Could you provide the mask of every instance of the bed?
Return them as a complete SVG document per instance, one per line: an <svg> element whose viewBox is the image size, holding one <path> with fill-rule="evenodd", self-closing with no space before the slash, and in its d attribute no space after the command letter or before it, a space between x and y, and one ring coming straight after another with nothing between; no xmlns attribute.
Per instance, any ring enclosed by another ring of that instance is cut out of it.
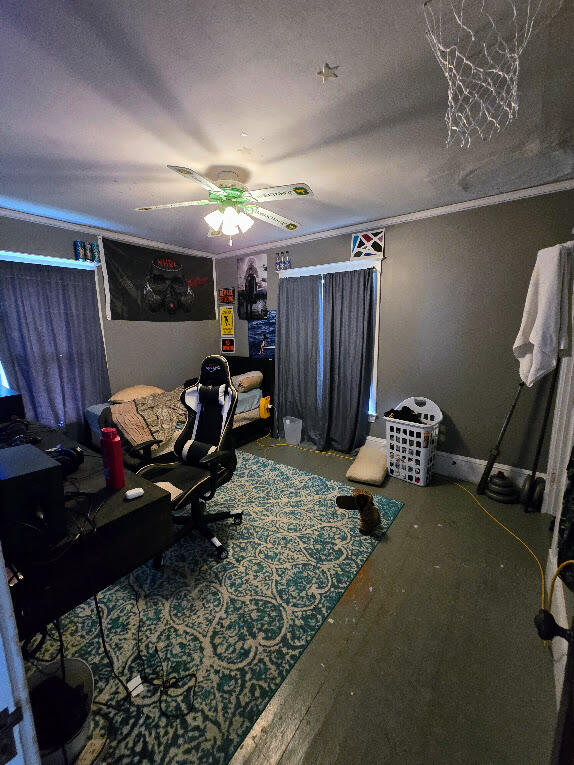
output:
<svg viewBox="0 0 574 765"><path fill-rule="evenodd" d="M273 397L274 377L274 361L266 358L256 359L239 356L227 356L232 377L236 378L247 373L256 371L262 373L262 380L259 387L238 392L238 401L233 430L236 445L240 446L265 435L272 431L272 417L260 418L260 401L262 397ZM126 402L126 409L132 408L132 415L141 415L140 420L145 425L149 425L153 437L159 437L162 442L155 455L169 451L179 431L185 424L185 410L179 402L181 391L195 380L191 378L172 391L153 392L130 403ZM113 417L120 414L127 415L116 407L112 410L109 401L89 406L85 411L86 432L85 439L86 444L99 449L101 427L118 426ZM122 442L127 452L130 447L130 439L123 437ZM132 437L132 444L140 440ZM124 435L121 427L120 436Z"/></svg>
<svg viewBox="0 0 574 765"><path fill-rule="evenodd" d="M234 437L237 446L250 442L271 432L274 408L271 409L271 417L263 419L259 416L259 401L255 407L239 412L239 400L234 422ZM227 356L232 377L252 371L261 371L263 376L259 397L270 397L272 404L274 399L274 371L275 363L273 359L261 358L260 359L240 356Z"/></svg>

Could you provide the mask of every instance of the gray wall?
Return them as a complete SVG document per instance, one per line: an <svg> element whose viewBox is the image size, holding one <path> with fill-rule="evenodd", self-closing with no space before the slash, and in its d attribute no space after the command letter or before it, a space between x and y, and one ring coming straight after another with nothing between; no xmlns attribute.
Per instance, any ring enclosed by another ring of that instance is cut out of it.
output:
<svg viewBox="0 0 574 765"><path fill-rule="evenodd" d="M156 385L165 389L171 389L179 385L186 379L198 374L201 361L207 354L218 351L219 338L218 323L214 320L199 322L131 322L106 319L103 303L103 282L100 268L97 272L102 304L104 334L112 392L137 383ZM0 217L0 249L4 250L74 259L73 240L96 241L96 235L50 226ZM62 279L67 271L62 268Z"/></svg>
<svg viewBox="0 0 574 765"><path fill-rule="evenodd" d="M539 249L571 238L570 230L574 222L574 191L569 191L387 227L386 236L386 260L382 266L381 315L377 403L379 415L410 395L426 395L440 406L445 416L439 448L450 453L485 459L496 438L519 382L517 365L511 349L518 330L531 272ZM531 466L548 384L548 378L530 389L525 389L503 443L500 462L526 468ZM288 247L294 268L349 259L351 235L343 235ZM217 259L216 265L218 287L236 286L235 257ZM269 309L276 308L278 276L274 270L275 250L268 249ZM236 320L237 354L248 355L247 322ZM371 435L384 437L384 419L371 425ZM545 465L546 444L541 467Z"/></svg>

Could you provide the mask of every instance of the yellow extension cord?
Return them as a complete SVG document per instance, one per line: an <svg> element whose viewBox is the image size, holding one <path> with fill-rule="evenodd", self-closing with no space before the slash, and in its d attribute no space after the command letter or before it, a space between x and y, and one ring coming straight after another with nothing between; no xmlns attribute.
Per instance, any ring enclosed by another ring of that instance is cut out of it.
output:
<svg viewBox="0 0 574 765"><path fill-rule="evenodd" d="M543 567L539 559L533 551L518 535L513 532L491 514L480 502L472 492L458 482L452 481L453 484L468 494L477 505L485 512L487 516L524 546L537 563L541 580L541 608L546 610L551 611L553 593L556 579L562 569L569 564L574 564L574 560L568 560L559 565L552 579L548 599L548 605L546 609L546 604L545 577ZM344 455L334 452L325 452L298 446L298 445L282 443L264 445L263 448L272 448L280 446L286 446L311 453L333 456L349 460L354 460L355 458ZM269 434L257 440L257 443L270 437Z"/></svg>
<svg viewBox="0 0 574 765"><path fill-rule="evenodd" d="M285 446L307 452L316 454L333 456L348 460L354 461L355 457L352 457L334 452L321 451L307 448L292 444L282 442L275 444L268 444L261 447L267 449L281 446ZM268 433L267 435L257 439L256 443L257 443L271 437Z"/></svg>
<svg viewBox="0 0 574 765"><path fill-rule="evenodd" d="M457 486L471 496L473 500L490 518L524 546L537 563L539 569L541 580L541 608L545 610L546 606L545 577L543 568L541 562L531 548L517 535L509 529L492 515L478 500L472 492L457 482L452 482ZM574 560L566 560L557 569L552 579L548 600L548 605L546 610L551 611L553 592L556 579L561 570L567 565L574 564Z"/></svg>

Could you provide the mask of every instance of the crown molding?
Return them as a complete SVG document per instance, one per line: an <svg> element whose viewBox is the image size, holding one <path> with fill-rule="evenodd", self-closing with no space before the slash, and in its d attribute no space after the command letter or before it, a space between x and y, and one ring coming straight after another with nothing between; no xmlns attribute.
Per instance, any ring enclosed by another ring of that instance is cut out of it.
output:
<svg viewBox="0 0 574 765"><path fill-rule="evenodd" d="M370 221L360 222L311 234L304 235L268 242L264 244L252 246L213 256L217 259L222 259L257 252L268 249L288 246L341 235L357 233L359 231L417 221L452 213L538 196L574 189L574 178L565 180L479 198L452 204Z"/></svg>
<svg viewBox="0 0 574 765"><path fill-rule="evenodd" d="M574 178L516 190L437 207L380 219L365 221L304 235L269 241L265 243L217 254L189 248L180 247L104 228L83 225L0 207L0 216L86 233L126 242L179 253L212 258L218 260L261 251L359 232L359 231L417 221L452 213L524 199L574 189Z"/></svg>
<svg viewBox="0 0 574 765"><path fill-rule="evenodd" d="M84 225L67 221L14 210L8 208L0 207L0 217L5 217L69 230L108 238L132 244L136 244L158 249L184 254L213 258L213 254L198 250L176 246L134 235L127 234L117 231L88 225Z"/></svg>

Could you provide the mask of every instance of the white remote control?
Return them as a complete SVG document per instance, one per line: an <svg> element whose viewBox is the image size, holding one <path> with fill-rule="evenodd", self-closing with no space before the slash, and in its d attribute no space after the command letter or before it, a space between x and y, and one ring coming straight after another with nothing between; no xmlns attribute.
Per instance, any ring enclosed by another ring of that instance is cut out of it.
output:
<svg viewBox="0 0 574 765"><path fill-rule="evenodd" d="M139 487L125 491L125 500L132 500L142 496L144 492L143 488Z"/></svg>

